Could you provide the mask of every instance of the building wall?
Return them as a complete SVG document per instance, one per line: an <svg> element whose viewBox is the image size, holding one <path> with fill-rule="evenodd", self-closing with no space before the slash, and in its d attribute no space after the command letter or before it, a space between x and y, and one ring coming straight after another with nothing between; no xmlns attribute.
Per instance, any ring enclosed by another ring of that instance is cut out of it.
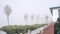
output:
<svg viewBox="0 0 60 34"><path fill-rule="evenodd" d="M54 34L54 24L52 22L48 27L44 28L43 32L40 32L40 34Z"/></svg>
<svg viewBox="0 0 60 34"><path fill-rule="evenodd" d="M60 9L58 9L58 16L60 19Z"/></svg>

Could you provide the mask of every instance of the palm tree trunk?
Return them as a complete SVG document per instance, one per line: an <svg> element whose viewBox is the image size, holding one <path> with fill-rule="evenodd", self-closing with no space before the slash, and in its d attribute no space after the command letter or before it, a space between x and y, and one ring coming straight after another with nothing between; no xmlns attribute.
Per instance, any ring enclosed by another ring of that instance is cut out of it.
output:
<svg viewBox="0 0 60 34"><path fill-rule="evenodd" d="M9 24L9 16L7 16L8 26Z"/></svg>

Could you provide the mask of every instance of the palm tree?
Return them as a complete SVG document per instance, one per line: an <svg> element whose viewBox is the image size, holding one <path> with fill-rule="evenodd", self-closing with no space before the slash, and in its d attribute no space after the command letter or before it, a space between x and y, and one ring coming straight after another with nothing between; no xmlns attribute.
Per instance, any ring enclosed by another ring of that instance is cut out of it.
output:
<svg viewBox="0 0 60 34"><path fill-rule="evenodd" d="M35 15L31 15L32 22L33 22L34 16Z"/></svg>
<svg viewBox="0 0 60 34"><path fill-rule="evenodd" d="M28 14L26 14L24 15L25 23L26 23L28 16Z"/></svg>
<svg viewBox="0 0 60 34"><path fill-rule="evenodd" d="M8 26L9 24L9 16L11 12L11 7L7 5L4 7L4 12L7 16Z"/></svg>
<svg viewBox="0 0 60 34"><path fill-rule="evenodd" d="M28 14L26 14L24 15L25 23L26 23L28 16ZM25 28L25 32L26 34L26 30Z"/></svg>
<svg viewBox="0 0 60 34"><path fill-rule="evenodd" d="M36 16L38 22L37 23L39 22L39 16L40 15Z"/></svg>
<svg viewBox="0 0 60 34"><path fill-rule="evenodd" d="M48 22L48 15L45 16L46 22L47 24Z"/></svg>
<svg viewBox="0 0 60 34"><path fill-rule="evenodd" d="M37 16L37 20L39 20L39 16Z"/></svg>

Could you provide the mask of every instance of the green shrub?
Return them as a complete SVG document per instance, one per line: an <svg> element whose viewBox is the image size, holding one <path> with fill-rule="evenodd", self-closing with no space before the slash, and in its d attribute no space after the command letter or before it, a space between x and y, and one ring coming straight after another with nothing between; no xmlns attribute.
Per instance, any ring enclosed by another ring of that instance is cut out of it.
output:
<svg viewBox="0 0 60 34"><path fill-rule="evenodd" d="M29 30L31 30L31 31L41 27L47 24L41 24L43 25L39 24L34 24L36 25L31 25L19 26L18 25L12 26L11 25L2 27L1 29L0 27L0 30L2 30L8 33L9 34L11 34L18 33L18 34L22 32L23 34Z"/></svg>

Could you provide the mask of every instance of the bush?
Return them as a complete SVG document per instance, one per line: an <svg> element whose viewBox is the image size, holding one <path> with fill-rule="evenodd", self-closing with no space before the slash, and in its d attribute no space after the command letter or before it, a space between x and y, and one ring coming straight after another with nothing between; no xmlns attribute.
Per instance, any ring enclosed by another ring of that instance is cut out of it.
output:
<svg viewBox="0 0 60 34"><path fill-rule="evenodd" d="M27 32L29 30L34 30L43 26L47 24L39 25L41 24L34 24L36 25L31 25L19 26L18 25L12 26L11 25L2 27L1 29L0 27L0 30L2 30L8 33L9 34L11 34L18 33L18 34L22 32L23 33Z"/></svg>

